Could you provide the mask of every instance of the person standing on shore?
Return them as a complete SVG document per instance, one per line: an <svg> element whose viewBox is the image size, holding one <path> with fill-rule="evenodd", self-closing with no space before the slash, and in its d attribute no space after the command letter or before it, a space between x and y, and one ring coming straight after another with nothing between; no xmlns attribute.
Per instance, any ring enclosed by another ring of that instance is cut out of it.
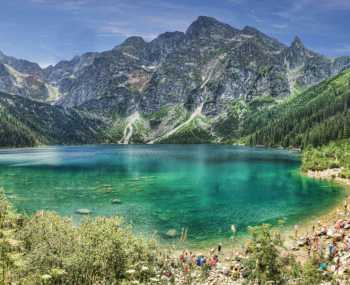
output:
<svg viewBox="0 0 350 285"><path fill-rule="evenodd" d="M218 245L218 254L220 254L222 249L222 245L220 242Z"/></svg>
<svg viewBox="0 0 350 285"><path fill-rule="evenodd" d="M299 239L298 238L298 225L295 225L294 228L294 232L295 240Z"/></svg>
<svg viewBox="0 0 350 285"><path fill-rule="evenodd" d="M347 201L345 201L344 206L344 215L347 216L348 214L348 206Z"/></svg>

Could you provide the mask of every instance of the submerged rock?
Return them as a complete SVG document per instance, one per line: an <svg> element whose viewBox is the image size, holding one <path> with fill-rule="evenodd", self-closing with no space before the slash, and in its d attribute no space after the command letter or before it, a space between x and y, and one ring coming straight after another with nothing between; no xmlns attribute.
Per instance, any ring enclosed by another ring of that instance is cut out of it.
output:
<svg viewBox="0 0 350 285"><path fill-rule="evenodd" d="M122 204L122 201L119 199L113 199L112 202L112 204Z"/></svg>
<svg viewBox="0 0 350 285"><path fill-rule="evenodd" d="M80 209L76 210L77 215L78 214L85 215L91 214L91 210L83 208L84 209Z"/></svg>
<svg viewBox="0 0 350 285"><path fill-rule="evenodd" d="M170 229L166 232L166 236L170 238L175 238L177 236L177 232L176 229Z"/></svg>

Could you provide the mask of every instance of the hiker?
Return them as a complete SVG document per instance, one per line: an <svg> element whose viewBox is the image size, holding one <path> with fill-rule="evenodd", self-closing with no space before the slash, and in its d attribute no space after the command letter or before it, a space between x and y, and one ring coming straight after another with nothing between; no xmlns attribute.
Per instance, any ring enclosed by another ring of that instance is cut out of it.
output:
<svg viewBox="0 0 350 285"><path fill-rule="evenodd" d="M306 241L306 243L308 255L310 258L311 252L311 241L309 237L310 236L307 236Z"/></svg>
<svg viewBox="0 0 350 285"><path fill-rule="evenodd" d="M348 214L348 208L347 201L345 201L344 206L344 215L347 216Z"/></svg>
<svg viewBox="0 0 350 285"><path fill-rule="evenodd" d="M218 253L220 254L222 249L222 245L223 244L219 243L218 248Z"/></svg>
<svg viewBox="0 0 350 285"><path fill-rule="evenodd" d="M206 262L206 260L204 256L203 255L199 255L196 260L196 262L197 266L198 266L202 267Z"/></svg>
<svg viewBox="0 0 350 285"><path fill-rule="evenodd" d="M335 270L336 274L337 273L339 272L340 264L340 256L338 255L336 259Z"/></svg>
<svg viewBox="0 0 350 285"><path fill-rule="evenodd" d="M218 262L218 256L216 255L212 257L211 257L209 261L209 265L211 268L212 270L215 266L216 268L216 266Z"/></svg>
<svg viewBox="0 0 350 285"><path fill-rule="evenodd" d="M181 263L184 263L185 257L185 252L184 251L180 254L179 259Z"/></svg>
<svg viewBox="0 0 350 285"><path fill-rule="evenodd" d="M316 251L318 250L319 246L319 237L316 235L314 235L313 242L313 250Z"/></svg>
<svg viewBox="0 0 350 285"><path fill-rule="evenodd" d="M322 257L323 255L323 239L321 236L318 244L318 246L319 256Z"/></svg>
<svg viewBox="0 0 350 285"><path fill-rule="evenodd" d="M295 240L299 239L298 238L298 225L295 225L294 228L294 232Z"/></svg>
<svg viewBox="0 0 350 285"><path fill-rule="evenodd" d="M334 250L333 243L329 242L328 245L328 255L331 260L333 257L333 252Z"/></svg>

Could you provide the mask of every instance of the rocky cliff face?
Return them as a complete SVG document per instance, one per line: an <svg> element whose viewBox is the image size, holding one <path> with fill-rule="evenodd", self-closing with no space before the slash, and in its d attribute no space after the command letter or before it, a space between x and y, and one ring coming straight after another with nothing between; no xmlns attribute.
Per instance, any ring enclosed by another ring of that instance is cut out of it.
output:
<svg viewBox="0 0 350 285"><path fill-rule="evenodd" d="M35 100L49 102L55 101L60 95L57 87L53 86L50 82L46 81L43 76L45 74L38 64L34 63L28 61L7 56L0 52L0 91L6 92L15 95L17 95Z"/></svg>
<svg viewBox="0 0 350 285"><path fill-rule="evenodd" d="M346 57L333 60L308 50L297 37L289 47L251 27L239 30L209 17L200 17L184 32L167 32L150 42L145 42L141 37L132 37L112 50L101 53L89 53L75 58L71 61L62 62L43 71L46 80L57 87L62 95L57 103L64 106L78 106L88 101L106 97L125 97L117 99L122 102L132 102L133 106L127 106L131 113L136 109L143 113L151 113L160 110L161 106L167 105L182 104L191 110L204 101L204 112L209 115L217 115L228 102L238 98L249 101L260 96L285 97L292 93L295 88L304 88L317 83L337 73L349 65L350 60Z"/></svg>
<svg viewBox="0 0 350 285"><path fill-rule="evenodd" d="M295 92L320 82L350 66L350 57L331 59L313 52L306 48L300 39L296 37L291 45L287 46L251 27L246 27L240 30L220 22L213 18L200 16L185 32L167 32L148 43L139 37L131 37L111 50L100 53L88 53L43 69L32 63L0 55L0 90L68 108L75 107L101 116L112 124L116 117L128 122L128 117L137 118L132 114L140 114L144 119L142 129L161 136L167 135L168 129L157 115L158 124L151 123L147 118L151 118L154 114L161 114L166 121L171 117L164 118L164 109L168 110L169 114L176 114L175 110L181 110L181 119L188 120L193 113L206 119L195 123L205 129L213 123L226 118L231 111L232 103L239 101L249 103L261 98L272 98L280 100ZM207 134L216 133L211 128ZM156 138L152 134L148 140Z"/></svg>

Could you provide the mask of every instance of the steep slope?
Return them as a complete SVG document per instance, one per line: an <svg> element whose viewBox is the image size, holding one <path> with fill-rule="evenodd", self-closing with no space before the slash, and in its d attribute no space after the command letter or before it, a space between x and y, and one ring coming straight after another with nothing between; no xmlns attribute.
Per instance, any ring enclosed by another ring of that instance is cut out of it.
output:
<svg viewBox="0 0 350 285"><path fill-rule="evenodd" d="M119 101L126 101L130 93L138 93L137 100L130 102L129 111L126 116L131 115L136 109L141 113L147 114L158 111L165 105L183 104L190 112L204 102L203 113L210 116L215 116L224 110L227 103L239 99L249 101L259 96L286 97L295 91L320 82L336 74L350 64L350 58L344 57L333 60L308 50L297 37L289 47L251 27L238 30L213 18L201 16L184 32L167 32L150 42L145 42L141 37L132 37L113 49L102 53L88 53L69 61L61 62L44 70L44 78L59 89L61 96L58 104L68 107L81 105L88 101L108 97L120 97ZM204 84L209 87L205 90L200 87ZM121 92L122 88L128 90Z"/></svg>
<svg viewBox="0 0 350 285"><path fill-rule="evenodd" d="M0 52L0 91L25 97L34 100L50 102L54 102L60 95L58 88L54 86L43 78L43 71L38 64L29 61L7 56Z"/></svg>
<svg viewBox="0 0 350 285"><path fill-rule="evenodd" d="M34 101L18 96L14 96L3 93L0 93L0 146L32 146L40 144L79 144L108 142L108 137L101 131L107 128L106 124L97 118L80 111L72 109L67 110L61 107L53 106L47 104Z"/></svg>
<svg viewBox="0 0 350 285"><path fill-rule="evenodd" d="M266 112L262 112L253 117L249 118L246 123L248 133L253 130L254 134L248 137L248 142L252 144L260 144L272 146L277 146L275 145L302 147L309 145L317 146L325 144L333 140L339 139L350 138L350 70L346 70L333 78L327 80L316 86L309 89L303 93L290 99L274 108Z"/></svg>
<svg viewBox="0 0 350 285"><path fill-rule="evenodd" d="M111 50L99 53L88 53L43 69L37 64L0 54L0 90L13 95L13 104L22 104L18 95L35 101L28 101L33 111L31 116L37 118L31 127L28 120L20 115L23 106L9 110L6 106L6 112L16 118L39 138L37 143L82 143L100 141L104 142L151 143L170 142L174 143L209 142L232 142L256 133L251 142L271 144L305 144L288 138L283 143L277 138L270 142L259 137L259 132L266 128L266 124L285 114L281 110L307 88L333 76L350 66L350 56L331 59L307 49L297 36L289 47L252 27L237 29L210 17L201 16L189 26L185 32L166 32L148 43L140 37L131 37ZM39 114L37 102L49 103L53 108L45 104L46 112ZM61 135L64 121L73 133ZM32 130L33 125L41 131ZM41 121L48 120L48 125ZM79 140L78 133L82 136Z"/></svg>

